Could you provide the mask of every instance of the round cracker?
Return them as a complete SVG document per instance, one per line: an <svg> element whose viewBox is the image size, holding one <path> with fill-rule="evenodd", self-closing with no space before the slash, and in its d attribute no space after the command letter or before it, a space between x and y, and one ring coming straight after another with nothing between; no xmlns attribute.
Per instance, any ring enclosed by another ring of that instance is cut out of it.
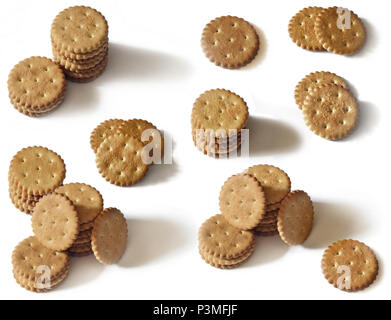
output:
<svg viewBox="0 0 391 320"><path fill-rule="evenodd" d="M118 209L113 208L109 208L104 210L102 214L98 217L94 223L91 239L92 250L93 250L95 256L99 262L106 265L110 265L116 263L121 257L126 249L128 233L127 224L125 217Z"/></svg>
<svg viewBox="0 0 391 320"><path fill-rule="evenodd" d="M304 49L316 51L320 51L324 50L323 46L319 41L314 31L316 17L322 12L323 8L319 7L308 7L303 9L299 12L290 20L289 27L289 34L293 42L297 44L300 47Z"/></svg>
<svg viewBox="0 0 391 320"><path fill-rule="evenodd" d="M110 183L120 186L129 186L134 184L141 180L148 170L148 166L145 162L143 153L145 152L143 143L136 139L122 134L113 134L113 135L106 137L97 150L96 159L96 163L100 173Z"/></svg>
<svg viewBox="0 0 391 320"><path fill-rule="evenodd" d="M233 226L220 214L212 217L203 223L199 230L198 237L200 250L210 256L228 260L235 259L242 256L249 251L254 244L254 235L252 231L247 231L241 230Z"/></svg>
<svg viewBox="0 0 391 320"><path fill-rule="evenodd" d="M291 182L289 176L282 170L274 166L268 165L257 165L246 169L245 173L252 176L258 180L262 186L264 190L266 198L266 204L269 205L281 202L290 191L291 189Z"/></svg>
<svg viewBox="0 0 391 320"><path fill-rule="evenodd" d="M106 20L102 14L96 10L92 8L84 6L75 6L66 9L60 12L53 21L51 29L51 38L56 47L60 52L65 51L76 53L84 53L94 51L101 47L104 42L106 42L108 35L108 25Z"/></svg>
<svg viewBox="0 0 391 320"><path fill-rule="evenodd" d="M79 216L79 223L83 224L91 222L102 212L103 208L103 200L102 196L99 191L92 187L86 184L78 183L71 183L58 187L55 191L56 193L64 195L70 200L71 200L77 211Z"/></svg>
<svg viewBox="0 0 391 320"><path fill-rule="evenodd" d="M59 251L63 251L72 246L78 235L79 231L79 220L77 211L70 200L65 196L56 193L52 193L41 198L40 200L36 205L32 214L32 224L33 232L42 244L51 249Z"/></svg>
<svg viewBox="0 0 391 320"><path fill-rule="evenodd" d="M90 138L90 143L91 147L95 153L100 145L104 140L106 137L114 133L119 133L120 131L121 126L125 123L125 121L120 119L111 119L101 122L92 132Z"/></svg>
<svg viewBox="0 0 391 320"><path fill-rule="evenodd" d="M54 279L60 275L66 269L69 264L69 258L67 254L62 252L57 252L46 247L41 244L37 237L32 236L32 237L27 238L18 244L15 248L12 254L12 261L14 273L21 279L26 279L32 282L36 282L41 275L40 273L37 273L37 268L41 266L47 266L50 270L50 276Z"/></svg>
<svg viewBox="0 0 391 320"><path fill-rule="evenodd" d="M35 56L26 59L18 63L11 71L8 78L8 84L9 96L11 100L30 109L32 111L38 111L41 109L53 104L55 102L64 94L66 86L66 82L64 74L60 67L54 62L48 58Z"/></svg>
<svg viewBox="0 0 391 320"><path fill-rule="evenodd" d="M223 89L215 89L204 92L195 102L192 111L191 122L193 131L202 130L209 130L204 132L207 134L211 131L214 131L216 137L227 135L227 131L238 131L245 127L249 114L246 102L238 95L230 91Z"/></svg>
<svg viewBox="0 0 391 320"><path fill-rule="evenodd" d="M199 252L203 260L207 263L214 267L221 269L232 269L238 267L250 258L250 257L254 252L255 246L252 246L248 251L248 252L237 258L228 260L226 259L222 259L206 253L201 250L199 250Z"/></svg>
<svg viewBox="0 0 391 320"><path fill-rule="evenodd" d="M295 99L296 103L300 109L302 109L306 98L310 91L317 86L330 84L339 86L348 90L348 86L344 79L331 72L326 72L322 71L320 72L315 72L308 75L301 80L298 84L295 89Z"/></svg>
<svg viewBox="0 0 391 320"><path fill-rule="evenodd" d="M309 196L303 191L293 191L283 200L278 216L278 223L277 221L278 230L282 240L287 244L292 246L302 244L308 237L312 229L314 210L312 202Z"/></svg>
<svg viewBox="0 0 391 320"><path fill-rule="evenodd" d="M221 212L226 220L235 227L244 230L250 230L257 226L263 218L266 212L266 202L264 190L257 179L249 175L237 175L228 179L223 186L220 193L219 202Z"/></svg>
<svg viewBox="0 0 391 320"><path fill-rule="evenodd" d="M316 35L319 41L327 51L332 52L337 54L348 55L354 54L364 46L366 39L366 33L364 25L358 16L350 10L350 18L351 24L350 28L340 28L338 21L343 18L342 15L344 12L338 13L339 7L331 7L331 8L325 9L320 13L316 19L315 28Z"/></svg>
<svg viewBox="0 0 391 320"><path fill-rule="evenodd" d="M66 171L64 162L58 154L44 147L29 147L21 150L12 159L9 170L9 181L15 185L15 189L21 192L36 195L41 195L52 191L60 185L61 185L65 177L65 173Z"/></svg>
<svg viewBox="0 0 391 320"><path fill-rule="evenodd" d="M376 279L378 272L378 262L376 257L372 250L363 243L353 240L342 240L334 243L325 250L322 260L322 270L325 277L329 283L344 291L352 292L364 289L371 285ZM345 275L349 276L346 272L350 273L350 284L345 282L342 287L340 280Z"/></svg>
<svg viewBox="0 0 391 320"><path fill-rule="evenodd" d="M342 139L351 133L357 124L359 115L359 110L357 102L353 95L348 90L338 86L332 85L324 85L315 88L309 92L303 106L304 121L311 131L323 138L330 140L338 140Z"/></svg>
<svg viewBox="0 0 391 320"><path fill-rule="evenodd" d="M256 31L252 25L243 19L241 18L230 16L223 16L213 20L205 26L202 35L201 44L204 52L211 62L224 68L234 69L239 68L251 62L255 57L259 49L259 38Z"/></svg>

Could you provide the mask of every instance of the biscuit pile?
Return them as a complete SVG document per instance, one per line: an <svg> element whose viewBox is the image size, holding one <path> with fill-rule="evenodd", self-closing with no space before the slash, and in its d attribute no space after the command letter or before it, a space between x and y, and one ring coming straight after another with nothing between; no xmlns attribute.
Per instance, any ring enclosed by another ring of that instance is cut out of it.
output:
<svg viewBox="0 0 391 320"><path fill-rule="evenodd" d="M269 236L278 234L285 243L292 246L302 244L308 237L311 231L314 213L312 202L309 196L303 191L291 191L291 181L287 174L280 169L269 165L259 165L248 168L243 174L235 175L228 179L223 186L220 193L219 203L221 214L215 216L204 222L199 231L199 251L201 256L208 264L221 269L235 268L248 259L254 251L254 233L263 236Z"/></svg>
<svg viewBox="0 0 391 320"><path fill-rule="evenodd" d="M232 16L225 16L214 19L205 26L202 35L201 44L205 54L210 61L221 67L231 69L236 69L244 66L251 62L257 55L259 48L259 38L254 27L244 19Z"/></svg>
<svg viewBox="0 0 391 320"><path fill-rule="evenodd" d="M315 51L326 51L338 54L347 55L353 54L360 50L364 45L366 40L366 32L363 24L360 18L353 12L343 8L333 7L325 9L320 7L309 7L302 10L293 17L289 24L289 33L292 40L299 46L305 49Z"/></svg>
<svg viewBox="0 0 391 320"><path fill-rule="evenodd" d="M134 184L141 180L145 175L149 166L154 163L160 163L164 154L164 143L162 135L156 127L148 121L136 119L129 120L113 119L104 121L100 124L92 131L90 139L91 147L96 155L96 164L101 175L109 182L115 185L122 186L129 186Z"/></svg>
<svg viewBox="0 0 391 320"><path fill-rule="evenodd" d="M31 214L38 201L45 195L52 192L62 184L65 178L66 170L64 162L60 156L54 152L44 147L29 147L21 150L14 156L10 164L8 176L9 184L9 195L14 205L20 210L26 213Z"/></svg>
<svg viewBox="0 0 391 320"><path fill-rule="evenodd" d="M236 153L241 145L243 137L242 133L245 128L249 115L247 104L240 96L230 91L222 89L210 90L202 94L195 102L192 110L191 121L193 142L198 149L205 154L215 158L228 157Z"/></svg>
<svg viewBox="0 0 391 320"><path fill-rule="evenodd" d="M81 6L74 6L64 10L57 15L52 24L51 31L51 38L53 55L55 60L63 69L68 78L72 81L79 82L87 82L96 79L104 70L107 64L108 56L108 25L104 16L96 10L89 7Z"/></svg>
<svg viewBox="0 0 391 320"><path fill-rule="evenodd" d="M113 208L103 209L103 199L99 191L88 185L81 183L62 184L65 177L65 165L62 159L54 152L42 147L28 147L18 152L12 160L9 171L10 191L11 198L16 207L25 212L32 214L32 229L35 236L27 238L15 248L12 258L14 276L18 284L30 291L39 292L44 292L53 288L66 278L69 270L69 256L82 257L93 253L99 262L107 265L116 263L121 257L126 249L127 239L127 223L122 213L117 209Z"/></svg>
<svg viewBox="0 0 391 320"><path fill-rule="evenodd" d="M45 114L55 109L63 102L66 89L66 81L63 71L50 59L43 57L30 57L18 63L11 71L8 78L8 88L10 100L16 110L28 116L37 117Z"/></svg>
<svg viewBox="0 0 391 320"><path fill-rule="evenodd" d="M338 289L349 292L353 292L365 289L373 283L377 277L379 268L377 258L371 249L363 243L353 240L341 240L330 245L324 252L321 265L323 274L328 282Z"/></svg>
<svg viewBox="0 0 391 320"><path fill-rule="evenodd" d="M358 122L359 114L359 109L357 101L350 91L347 84L344 79L330 72L316 72L308 75L297 84L295 91L295 99L297 104L302 111L306 125L316 134L326 139L333 140L339 140L349 135L353 130Z"/></svg>

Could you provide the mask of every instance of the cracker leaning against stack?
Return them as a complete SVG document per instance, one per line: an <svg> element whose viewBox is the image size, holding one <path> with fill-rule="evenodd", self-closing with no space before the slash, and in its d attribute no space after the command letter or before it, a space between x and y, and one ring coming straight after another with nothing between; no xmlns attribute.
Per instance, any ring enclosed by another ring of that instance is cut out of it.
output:
<svg viewBox="0 0 391 320"><path fill-rule="evenodd" d="M354 129L358 122L359 114L359 109L357 101L350 91L345 80L335 74L328 72L315 72L308 75L301 80L296 87L295 92L295 99L298 106L302 111L304 117L304 121L311 131L325 139L332 140L339 140L349 135Z"/></svg>
<svg viewBox="0 0 391 320"><path fill-rule="evenodd" d="M10 193L11 199L17 208L32 215L31 223L34 236L26 239L16 246L12 256L13 272L17 283L28 290L36 292L45 292L52 289L65 279L69 271L69 256L82 257L93 253L99 262L107 265L116 263L121 257L126 249L127 239L127 223L123 215L118 209L112 208L104 209L102 197L98 190L86 184L80 183L62 184L65 177L65 165L62 159L54 152L42 147L30 147L21 150L12 159L9 171Z"/></svg>
<svg viewBox="0 0 391 320"><path fill-rule="evenodd" d="M240 96L228 90L222 89L215 89L204 92L196 101L193 106L191 118L192 134L194 144L201 152L212 157L219 158L231 156L236 153L241 145L244 138L245 127L249 116L247 104Z"/></svg>
<svg viewBox="0 0 391 320"><path fill-rule="evenodd" d="M305 49L315 51L326 51L343 55L351 55L357 52L364 46L366 39L366 33L365 28L360 18L354 13L347 9L335 7L331 7L326 9L319 7L309 7L302 10L293 17L289 24L289 33L292 40L299 46Z"/></svg>
<svg viewBox="0 0 391 320"><path fill-rule="evenodd" d="M219 204L221 213L207 220L199 229L199 252L204 261L213 266L222 269L231 269L245 262L252 254L255 248L254 233L264 236L279 234L282 240L288 245L300 245L307 239L312 229L314 211L311 199L304 191L291 191L291 181L287 174L279 168L269 165L258 165L249 168L244 173L233 176L226 181L220 192Z"/></svg>
<svg viewBox="0 0 391 320"><path fill-rule="evenodd" d="M77 82L88 82L97 78L104 70L107 64L108 56L108 25L104 16L99 12L93 8L82 6L75 6L66 9L59 13L52 23L51 36L52 48L54 59L63 69L69 80Z"/></svg>
<svg viewBox="0 0 391 320"><path fill-rule="evenodd" d="M90 139L91 147L96 155L96 164L101 175L110 183L120 186L130 186L140 181L145 175L150 165L154 163L160 164L164 154L164 143L162 135L158 129L152 124L145 120L135 119L129 120L111 119L105 121L100 124L92 131Z"/></svg>

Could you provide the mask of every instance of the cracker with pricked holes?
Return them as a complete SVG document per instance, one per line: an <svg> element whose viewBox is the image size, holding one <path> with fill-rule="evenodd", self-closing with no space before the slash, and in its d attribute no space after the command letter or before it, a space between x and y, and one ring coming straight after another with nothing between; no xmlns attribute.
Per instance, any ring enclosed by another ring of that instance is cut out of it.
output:
<svg viewBox="0 0 391 320"><path fill-rule="evenodd" d="M342 139L351 133L355 127L358 121L359 113L358 103L352 94L348 90L338 86L332 85L323 85L315 88L309 92L304 103L303 109L304 121L311 131L323 138L331 140L338 140Z"/></svg>
<svg viewBox="0 0 391 320"><path fill-rule="evenodd" d="M35 283L41 274L37 273L37 268L40 266L48 266L50 269L50 276L54 279L61 274L66 269L69 264L69 259L67 254L62 252L57 252L53 250L49 249L42 245L38 238L33 236L25 239L16 246L12 254L12 261L14 273L21 279L26 279Z"/></svg>
<svg viewBox="0 0 391 320"><path fill-rule="evenodd" d="M278 230L282 240L287 244L292 246L302 244L308 237L311 231L314 217L314 210L312 202L309 196L303 191L293 191L283 200L278 216Z"/></svg>
<svg viewBox="0 0 391 320"><path fill-rule="evenodd" d="M107 265L113 264L119 261L126 249L128 233L127 222L123 214L117 208L109 208L104 210L94 223L91 239L92 250L93 250L95 256L100 263Z"/></svg>
<svg viewBox="0 0 391 320"><path fill-rule="evenodd" d="M86 184L80 183L69 183L71 184L66 184L55 189L55 193L61 194L67 196L69 200L71 200L77 211L79 216L79 223L82 224L88 223L94 221L97 216L102 212L103 208L103 200L102 196L99 191L92 187Z"/></svg>
<svg viewBox="0 0 391 320"><path fill-rule="evenodd" d="M322 272L329 283L342 290L352 292L362 290L371 285L376 279L378 272L378 262L376 257L372 250L363 243L353 240L341 240L330 245L324 252L322 260ZM345 281L339 282L343 277ZM349 278L348 280L345 276Z"/></svg>
<svg viewBox="0 0 391 320"><path fill-rule="evenodd" d="M22 193L37 195L45 194L52 191L60 185L61 185L65 177L65 173L66 171L64 162L60 156L54 152L44 147L27 147L18 152L12 159L9 170L9 182L15 186L15 190Z"/></svg>
<svg viewBox="0 0 391 320"><path fill-rule="evenodd" d="M230 16L225 16L214 19L206 25L203 31L201 43L204 52L210 61L221 67L231 69L237 69L251 62L255 57L259 49L259 38L256 31L252 25L243 19L241 18Z"/></svg>
<svg viewBox="0 0 391 320"><path fill-rule="evenodd" d="M32 225L33 231L36 236L43 245L51 249L59 251L63 251L72 246L78 235L79 231L79 220L77 211L70 200L65 196L55 193L51 193L41 198L40 200L36 205L32 214Z"/></svg>
<svg viewBox="0 0 391 320"><path fill-rule="evenodd" d="M339 10L343 8L333 7L325 9L316 17L315 28L316 35L319 41L327 51L344 55L350 55L355 53L361 49L364 45L366 40L366 33L365 28L360 18L352 11L345 11L349 9L344 9L339 12Z"/></svg>
<svg viewBox="0 0 391 320"><path fill-rule="evenodd" d="M199 230L198 236L199 242L199 249L210 256L216 257L221 259L230 260L238 258L242 256L250 250L254 245L254 232L241 230L233 226L220 214L212 217L203 223Z"/></svg>
<svg viewBox="0 0 391 320"><path fill-rule="evenodd" d="M257 165L247 169L244 173L251 175L259 181L263 188L265 193L267 206L269 205L281 202L290 191L291 186L291 182L289 176L282 170L274 166L268 165Z"/></svg>
<svg viewBox="0 0 391 320"><path fill-rule="evenodd" d="M65 94L66 82L64 74L57 64L48 58L34 56L19 62L11 71L8 78L8 84L9 98L16 108L20 108L22 106L32 113L36 112L45 111L49 106L53 106Z"/></svg>
<svg viewBox="0 0 391 320"><path fill-rule="evenodd" d="M119 119L111 119L101 122L92 132L90 138L90 143L91 147L95 153L100 145L104 140L106 137L114 133L119 133L122 125L126 121Z"/></svg>
<svg viewBox="0 0 391 320"><path fill-rule="evenodd" d="M106 42L108 34L108 28L107 21L101 13L92 8L84 6L75 6L66 9L60 12L53 21L51 29L51 38L57 49L61 52L65 51L75 53L84 53L93 51L102 46L103 43Z"/></svg>
<svg viewBox="0 0 391 320"><path fill-rule="evenodd" d="M316 51L320 51L324 50L323 45L319 41L314 30L316 18L322 11L324 9L320 7L308 7L303 9L299 12L290 20L289 27L289 34L293 42L297 44L300 47L304 49Z"/></svg>
<svg viewBox="0 0 391 320"><path fill-rule="evenodd" d="M252 176L243 174L244 175L237 175L230 178L225 182L221 190L219 200L219 204L221 212L226 220L235 227L244 230L250 230L257 226L263 218L266 212L266 202L264 190L258 180Z"/></svg>
<svg viewBox="0 0 391 320"><path fill-rule="evenodd" d="M331 72L326 72L322 71L320 72L314 72L304 77L298 84L295 89L295 99L296 103L300 109L302 109L306 98L310 91L317 86L331 84L339 86L348 89L348 86L344 79Z"/></svg>
<svg viewBox="0 0 391 320"><path fill-rule="evenodd" d="M99 171L104 178L111 183L120 186L129 186L134 184L141 180L148 170L148 166L143 159L147 158L142 154L145 152L143 143L132 137L121 134L114 134L105 138L99 147L96 154L96 163Z"/></svg>

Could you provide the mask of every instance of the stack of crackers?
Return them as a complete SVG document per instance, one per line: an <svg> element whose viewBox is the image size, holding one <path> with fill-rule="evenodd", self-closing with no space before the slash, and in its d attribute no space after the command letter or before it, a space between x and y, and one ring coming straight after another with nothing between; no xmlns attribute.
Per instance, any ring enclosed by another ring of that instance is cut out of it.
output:
<svg viewBox="0 0 391 320"><path fill-rule="evenodd" d="M289 245L298 245L303 243L308 237L312 229L314 212L311 198L303 191L291 191L291 182L289 176L279 168L268 165L258 165L249 168L244 173L233 176L227 180L221 189L219 203L221 214L213 217L205 222L199 230L199 251L202 257L208 264L221 269L233 268L238 266L249 258L254 251L254 233L264 236L279 234L282 240Z"/></svg>
<svg viewBox="0 0 391 320"><path fill-rule="evenodd" d="M69 256L83 257L93 253L99 262L107 265L115 263L120 259L126 249L127 239L127 223L125 217L118 209L112 208L104 209L102 197L98 190L86 184L80 183L62 184L65 177L65 165L61 157L54 152L44 147L28 147L18 152L11 161L9 172L10 194L12 200L16 207L25 212L32 214L32 228L35 236L27 238L15 248L12 258L14 276L18 284L30 291L39 292L44 292L53 288L65 279L69 270Z"/></svg>
<svg viewBox="0 0 391 320"><path fill-rule="evenodd" d="M28 116L36 117L41 116L57 108L64 100L66 88L66 80L63 72L56 63L49 59L44 57L30 57L18 63L11 71L8 78L8 88L10 100L16 110Z"/></svg>
<svg viewBox="0 0 391 320"><path fill-rule="evenodd" d="M69 79L76 82L86 82L91 81L98 77L104 70L107 64L108 56L108 25L104 16L96 10L89 7L81 6L75 6L66 9L59 13L54 20L52 25L51 32L52 50L55 61L61 66Z"/></svg>
<svg viewBox="0 0 391 320"><path fill-rule="evenodd" d="M199 150L205 154L215 158L228 157L237 152L244 138L242 134L244 130L249 116L248 107L245 101L238 95L230 91L222 89L215 89L204 92L196 101L193 106L191 118L192 134L194 144Z"/></svg>
<svg viewBox="0 0 391 320"><path fill-rule="evenodd" d="M8 177L9 179L9 195L14 205L20 210L31 215L38 201L45 195L52 192L62 184L65 177L66 170L64 162L60 156L54 152L44 147L29 147L21 150L14 156L10 164Z"/></svg>
<svg viewBox="0 0 391 320"><path fill-rule="evenodd" d="M162 135L158 129L151 123L145 120L135 119L129 120L112 119L104 121L100 124L92 131L90 139L91 147L96 155L96 163L99 171L104 178L109 182L115 185L122 186L130 186L140 181L146 174L148 167L154 163L160 164L164 153L164 143Z"/></svg>
<svg viewBox="0 0 391 320"><path fill-rule="evenodd" d="M237 69L246 65L252 61L258 53L260 44L258 35L254 27L248 22L241 18L232 16L223 16L215 19L208 23L205 27L202 34L201 44L205 54L210 61L221 67L231 69Z"/></svg>
<svg viewBox="0 0 391 320"><path fill-rule="evenodd" d="M308 75L301 80L296 87L295 92L295 98L298 108L302 110L305 122L311 131L323 138L331 140L339 140L349 135L353 130L358 122L359 114L359 109L357 101L349 89L348 85L344 79L330 72L316 72Z"/></svg>
<svg viewBox="0 0 391 320"><path fill-rule="evenodd" d="M349 10L344 8L332 7L326 9L319 7L309 7L302 10L293 17L289 24L289 33L292 40L299 46L305 49L315 51L326 51L344 55L350 55L355 53L361 49L364 45L366 40L366 32L362 21L356 14Z"/></svg>

